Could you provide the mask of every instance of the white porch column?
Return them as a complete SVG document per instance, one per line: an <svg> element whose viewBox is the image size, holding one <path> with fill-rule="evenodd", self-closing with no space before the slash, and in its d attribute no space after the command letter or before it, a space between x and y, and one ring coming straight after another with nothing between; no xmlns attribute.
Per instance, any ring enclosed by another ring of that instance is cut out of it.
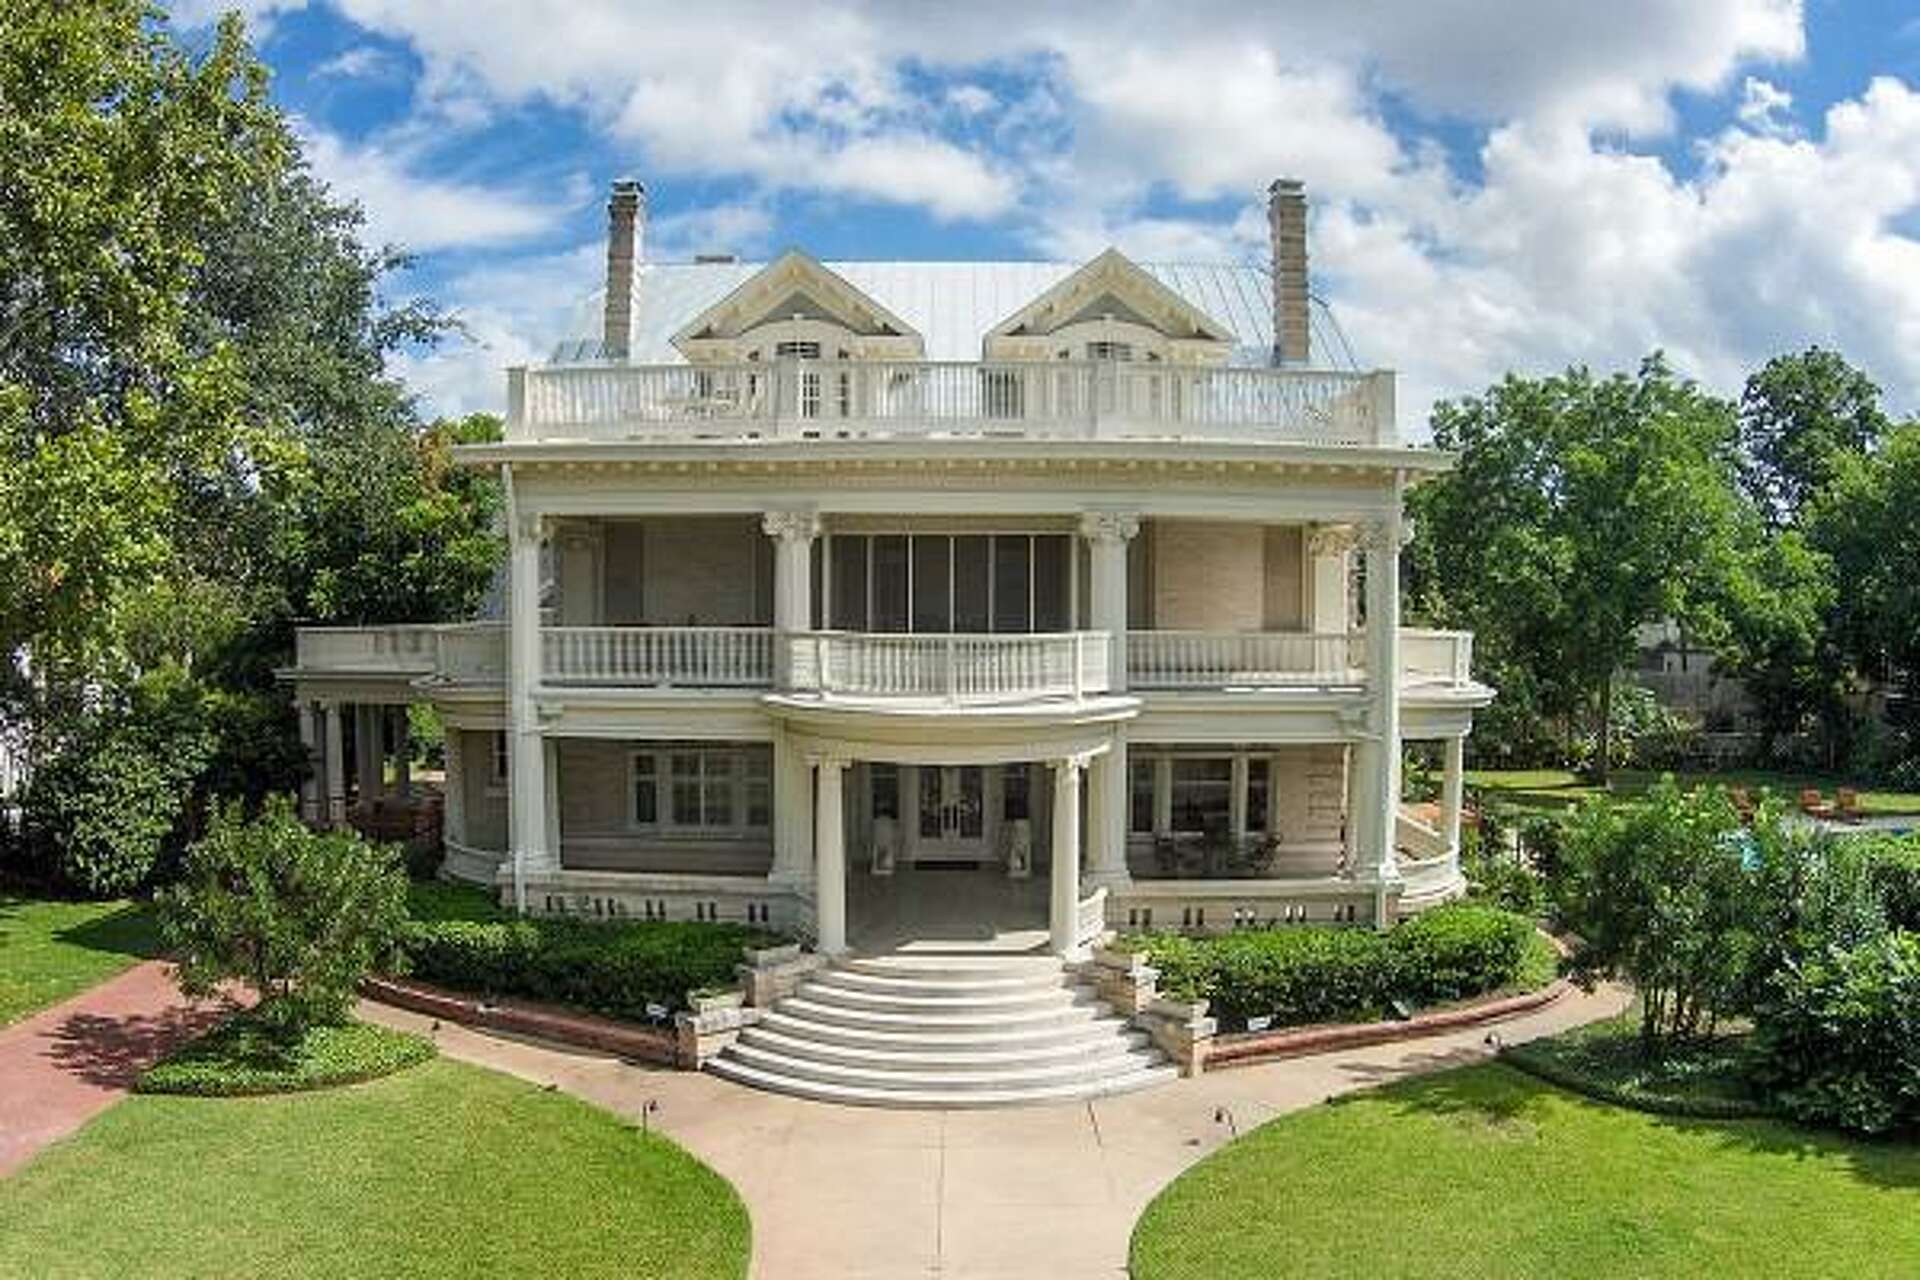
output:
<svg viewBox="0 0 1920 1280"><path fill-rule="evenodd" d="M516 911L527 910L526 876L549 869L552 859L548 841L546 758L533 695L539 679L541 656L540 596L541 586L541 520L539 514L520 509L512 487L510 471L508 487L510 548L509 607L509 685L508 696L511 847Z"/></svg>
<svg viewBox="0 0 1920 1280"><path fill-rule="evenodd" d="M1169 756L1161 756L1154 761L1153 829L1155 837L1165 837L1172 834L1173 759Z"/></svg>
<svg viewBox="0 0 1920 1280"><path fill-rule="evenodd" d="M810 798L808 792L811 779L807 760L791 743L785 733L777 733L773 743L773 858L768 877L769 884L783 888L804 889L812 879L812 827Z"/></svg>
<svg viewBox="0 0 1920 1280"><path fill-rule="evenodd" d="M1079 756L1054 760L1054 789L1051 834L1050 911L1050 947L1057 955L1068 956L1075 951L1079 892L1081 771L1087 762Z"/></svg>
<svg viewBox="0 0 1920 1280"><path fill-rule="evenodd" d="M466 778L464 748L465 738L464 731L450 727L445 730L445 765L443 787L443 841L463 845L467 844L466 811Z"/></svg>
<svg viewBox="0 0 1920 1280"><path fill-rule="evenodd" d="M1265 834L1269 839L1278 840L1283 836L1283 793L1290 791L1292 787L1282 787L1283 763L1287 757L1277 751L1268 756L1268 797L1267 820Z"/></svg>
<svg viewBox="0 0 1920 1280"><path fill-rule="evenodd" d="M1460 847L1464 776L1464 736L1445 739L1441 803L1442 810L1441 819L1442 832L1452 853L1457 857Z"/></svg>
<svg viewBox="0 0 1920 1280"><path fill-rule="evenodd" d="M1127 583L1127 546L1139 529L1139 516L1134 512L1103 510L1084 512L1079 530L1089 545L1090 628L1109 635L1109 678L1112 691L1123 692L1128 686L1126 633L1128 618Z"/></svg>
<svg viewBox="0 0 1920 1280"><path fill-rule="evenodd" d="M346 819L346 785L343 705L336 701L325 701L320 704L324 733L324 772L326 795L326 810L325 825L334 828L344 826Z"/></svg>
<svg viewBox="0 0 1920 1280"><path fill-rule="evenodd" d="M821 529L818 513L807 510L771 510L763 513L762 528L774 542L774 629L779 636L811 629L812 585L811 580L813 542ZM782 643L775 659L776 682L783 688L791 685L786 660L788 647Z"/></svg>
<svg viewBox="0 0 1920 1280"><path fill-rule="evenodd" d="M411 798L411 740L407 706L403 705L396 709L393 739L393 752L395 764L394 792L400 799L405 800Z"/></svg>
<svg viewBox="0 0 1920 1280"><path fill-rule="evenodd" d="M299 734L307 765L307 772L300 783L300 810L303 820L312 825L319 825L324 815L324 767L318 742L319 728L316 722L316 709L310 701L302 700L297 707Z"/></svg>
<svg viewBox="0 0 1920 1280"><path fill-rule="evenodd" d="M1310 529L1307 540L1307 577L1310 629L1317 634L1345 634L1352 630L1352 620L1348 617L1349 599L1349 555L1355 545L1356 535L1352 527L1344 525L1317 525Z"/></svg>
<svg viewBox="0 0 1920 1280"><path fill-rule="evenodd" d="M1364 835L1355 852L1356 873L1365 879L1386 882L1396 878L1394 842L1400 788L1399 589L1399 555L1403 528L1399 505L1399 483L1395 483L1393 507L1385 517L1369 524L1365 537L1367 560L1367 735L1362 745L1364 791L1361 829Z"/></svg>
<svg viewBox="0 0 1920 1280"><path fill-rule="evenodd" d="M383 779L384 735L380 730L383 708L365 703L355 705L355 759L357 779L356 805L369 808L381 794Z"/></svg>
<svg viewBox="0 0 1920 1280"><path fill-rule="evenodd" d="M559 739L552 737L542 738L543 769L544 783L545 847L550 864L556 868L562 865L562 846L560 784L558 761Z"/></svg>
<svg viewBox="0 0 1920 1280"><path fill-rule="evenodd" d="M1124 728L1115 727L1109 750L1093 760L1088 775L1088 816L1089 826L1087 880L1090 887L1127 885L1131 881L1126 856L1131 795L1126 734Z"/></svg>
<svg viewBox="0 0 1920 1280"><path fill-rule="evenodd" d="M815 761L817 774L815 813L817 947L822 954L835 955L847 951L846 924L847 885L843 801L845 760L823 756Z"/></svg>

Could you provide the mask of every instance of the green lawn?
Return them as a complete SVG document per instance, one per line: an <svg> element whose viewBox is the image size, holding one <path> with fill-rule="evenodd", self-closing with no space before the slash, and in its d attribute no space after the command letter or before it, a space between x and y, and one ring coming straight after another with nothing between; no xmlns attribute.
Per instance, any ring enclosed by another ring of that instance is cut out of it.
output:
<svg viewBox="0 0 1920 1280"><path fill-rule="evenodd" d="M157 934L150 906L122 901L100 903L44 900L0 894L0 1027L112 977L157 951Z"/></svg>
<svg viewBox="0 0 1920 1280"><path fill-rule="evenodd" d="M1468 770L1466 782L1523 808L1558 811L1600 793L1600 789L1567 770ZM1676 779L1686 788L1701 785L1745 786L1754 794L1768 788L1792 806L1802 788L1820 788L1830 799L1837 786L1853 785L1845 778L1750 769L1734 769L1710 773L1676 772ZM1920 815L1920 793L1880 791L1859 787L1862 810L1877 816ZM1640 796L1661 776L1656 772L1627 770L1614 773L1611 791L1615 796Z"/></svg>
<svg viewBox="0 0 1920 1280"><path fill-rule="evenodd" d="M316 1093L247 1100L132 1096L0 1184L0 1275L48 1277L568 1277L736 1277L746 1274L750 1229L743 1204L726 1182L677 1147L560 1093L458 1063L438 1060L368 1084Z"/></svg>
<svg viewBox="0 0 1920 1280"><path fill-rule="evenodd" d="M1134 1230L1131 1273L1139 1280L1317 1275L1475 1277L1909 1277L1920 1274L1920 1146L1855 1142L1767 1121L1714 1122L1668 1119L1587 1101L1499 1064L1453 1071L1364 1093L1273 1121L1199 1164L1156 1197Z"/></svg>

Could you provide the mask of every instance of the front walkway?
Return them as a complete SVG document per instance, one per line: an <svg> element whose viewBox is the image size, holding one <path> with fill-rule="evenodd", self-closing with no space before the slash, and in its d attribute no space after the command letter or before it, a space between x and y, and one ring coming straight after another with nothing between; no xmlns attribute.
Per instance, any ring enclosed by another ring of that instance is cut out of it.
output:
<svg viewBox="0 0 1920 1280"><path fill-rule="evenodd" d="M820 1104L742 1088L711 1076L629 1065L611 1057L502 1038L450 1025L433 1032L443 1053L550 1085L637 1120L646 1105L658 1105L649 1121L734 1183L753 1215L754 1275L789 1280L937 1277L1073 1280L1124 1277L1132 1225L1153 1195L1178 1173L1240 1132L1282 1113L1407 1075L1471 1064L1485 1059L1488 1028L1224 1071L1133 1094L1057 1106L977 1111L891 1111ZM1507 1043L1532 1039L1620 1011L1625 996L1606 990L1587 996L1574 990L1547 1008L1496 1026ZM365 1003L361 1016L395 1027L427 1031L429 1018Z"/></svg>
<svg viewBox="0 0 1920 1280"><path fill-rule="evenodd" d="M7 1176L47 1145L72 1132L126 1095L140 1075L173 1047L205 1029L233 1008L223 1001L188 1003L173 982L171 965L148 960L64 1002L0 1031L0 1177Z"/></svg>

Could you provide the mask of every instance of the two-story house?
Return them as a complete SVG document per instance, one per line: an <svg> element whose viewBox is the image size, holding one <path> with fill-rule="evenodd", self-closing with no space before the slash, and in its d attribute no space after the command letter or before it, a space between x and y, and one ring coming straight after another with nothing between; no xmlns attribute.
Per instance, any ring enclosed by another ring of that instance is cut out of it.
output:
<svg viewBox="0 0 1920 1280"><path fill-rule="evenodd" d="M1289 921L1384 923L1457 893L1462 741L1491 691L1470 678L1470 636L1398 627L1403 494L1450 459L1400 439L1392 373L1340 367L1307 280L1306 201L1297 182L1271 187L1272 264L1139 264L1112 250L1086 262L820 262L798 251L767 261L644 262L645 194L636 182L614 184L601 331L563 343L549 364L509 370L505 440L460 450L463 464L498 470L509 498L505 622L301 632L292 681L314 765L306 812L326 822L407 782L384 768L408 700L431 701L446 725L445 867L531 912L755 921L808 935L828 954L930 937L1020 939L1071 956L1105 928L1217 929ZM1401 744L1421 739L1444 743L1444 795L1437 827L1401 811Z"/></svg>

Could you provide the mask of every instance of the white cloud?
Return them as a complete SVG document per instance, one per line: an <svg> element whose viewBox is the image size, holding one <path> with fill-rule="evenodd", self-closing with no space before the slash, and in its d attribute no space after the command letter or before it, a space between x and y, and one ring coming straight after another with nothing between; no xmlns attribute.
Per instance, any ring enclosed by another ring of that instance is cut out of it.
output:
<svg viewBox="0 0 1920 1280"><path fill-rule="evenodd" d="M406 149L390 149L377 141L356 145L303 122L296 123L311 170L340 196L359 201L367 216L367 239L376 243L395 243L420 253L445 248L499 245L522 241L552 229L578 200L577 189L558 202L501 190L496 186L428 176L417 171L415 159Z"/></svg>
<svg viewBox="0 0 1920 1280"><path fill-rule="evenodd" d="M1759 77L1749 76L1743 81L1741 101L1736 111L1737 118L1750 129L1762 133L1783 136L1793 133L1796 127L1791 116L1793 98L1791 93Z"/></svg>
<svg viewBox="0 0 1920 1280"><path fill-rule="evenodd" d="M402 70L393 55L371 45L358 45L346 49L315 66L310 74L316 78L331 78L366 80L389 78Z"/></svg>

